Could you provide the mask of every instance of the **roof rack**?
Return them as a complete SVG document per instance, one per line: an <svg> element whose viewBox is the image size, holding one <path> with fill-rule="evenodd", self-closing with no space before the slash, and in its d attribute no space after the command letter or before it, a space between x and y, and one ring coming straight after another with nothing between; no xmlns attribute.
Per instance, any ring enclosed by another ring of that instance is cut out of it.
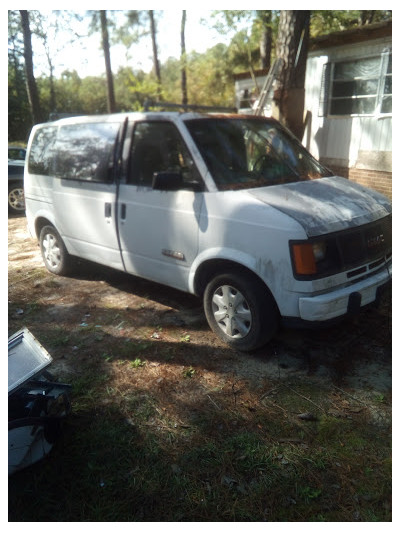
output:
<svg viewBox="0 0 400 533"><path fill-rule="evenodd" d="M77 113L79 112L73 113L67 113L51 112L50 114L49 112L49 117L48 121L55 121L61 119L67 118L71 118L85 115L85 113Z"/></svg>
<svg viewBox="0 0 400 533"><path fill-rule="evenodd" d="M157 102L150 99L146 99L144 103L144 111L148 111L150 107L173 108L183 109L185 111L191 110L192 111L214 111L236 113L237 109L233 107L215 106L208 106L193 104L189 105L187 104L183 104L167 102Z"/></svg>

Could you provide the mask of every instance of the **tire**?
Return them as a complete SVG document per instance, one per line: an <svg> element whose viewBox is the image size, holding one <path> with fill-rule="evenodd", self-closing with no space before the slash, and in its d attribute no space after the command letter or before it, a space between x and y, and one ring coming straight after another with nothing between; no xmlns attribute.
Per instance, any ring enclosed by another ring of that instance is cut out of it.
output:
<svg viewBox="0 0 400 533"><path fill-rule="evenodd" d="M48 271L54 274L61 275L66 275L72 271L72 260L66 249L61 237L53 226L44 226L41 231L39 239L41 252L45 265Z"/></svg>
<svg viewBox="0 0 400 533"><path fill-rule="evenodd" d="M8 210L12 213L16 214L20 214L24 213L25 209L25 203L24 194L23 183L16 182L8 186Z"/></svg>
<svg viewBox="0 0 400 533"><path fill-rule="evenodd" d="M260 280L245 272L233 271L216 276L209 282L204 293L204 309L210 327L218 337L234 349L246 352L252 351L266 344L275 334L278 328L279 312L272 296Z"/></svg>

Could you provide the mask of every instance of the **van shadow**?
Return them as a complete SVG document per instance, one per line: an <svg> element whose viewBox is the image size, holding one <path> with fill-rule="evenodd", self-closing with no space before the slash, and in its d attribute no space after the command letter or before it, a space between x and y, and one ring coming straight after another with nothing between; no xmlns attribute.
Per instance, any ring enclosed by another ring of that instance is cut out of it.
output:
<svg viewBox="0 0 400 533"><path fill-rule="evenodd" d="M153 300L160 304L178 309L189 309L202 308L202 302L198 297L158 283L153 281L142 278L101 265L84 260L78 260L75 270L70 276L71 278L89 281L103 281L114 288L139 297Z"/></svg>

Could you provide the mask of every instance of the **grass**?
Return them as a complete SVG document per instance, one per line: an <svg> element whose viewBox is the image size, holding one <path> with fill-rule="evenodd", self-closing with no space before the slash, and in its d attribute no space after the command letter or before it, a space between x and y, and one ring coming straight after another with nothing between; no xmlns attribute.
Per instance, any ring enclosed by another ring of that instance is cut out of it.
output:
<svg viewBox="0 0 400 533"><path fill-rule="evenodd" d="M54 350L64 350L80 344L73 358L89 352L88 360L79 362L79 372L71 378L73 411L65 423L61 438L45 460L12 476L9 485L9 521L272 521L278 522L315 521L391 521L391 427L377 425L376 419L370 417L370 409L386 409L389 399L372 392L369 404L364 393L361 401L340 388L310 381L283 380L269 381L263 391L228 376L207 386L202 368L189 364L177 365L171 358L171 348L165 350L163 363L158 342L112 338L112 343L105 343L107 336L102 339L98 358L91 355L98 332L93 328L72 328L68 334L59 324L46 332L45 345ZM155 367L151 360L155 349L159 357ZM159 368L163 368L163 377L154 382ZM311 413L313 417L301 419L298 414ZM175 357L180 357L177 347Z"/></svg>
<svg viewBox="0 0 400 533"><path fill-rule="evenodd" d="M317 387L308 390L308 406L319 405L322 413L314 422L300 422L290 411L293 402L306 391L301 383L283 389L284 394L275 396L275 409L266 408L260 403L250 411L248 403L235 403L222 391L207 391L211 400L196 406L186 406L187 416L183 422L180 413L166 409L155 391L114 388L109 374L100 372L95 375L89 371L73 382L73 412L64 427L62 437L45 461L14 475L10 482L10 521L29 521L336 521L390 521L391 474L389 429L382 427L380 431L363 416L358 419L336 418L325 413L330 393ZM139 359L134 359L131 366L137 371L146 371ZM189 382L200 378L192 372ZM185 375L181 375L180 381L187 384ZM338 402L337 391L330 391Z"/></svg>

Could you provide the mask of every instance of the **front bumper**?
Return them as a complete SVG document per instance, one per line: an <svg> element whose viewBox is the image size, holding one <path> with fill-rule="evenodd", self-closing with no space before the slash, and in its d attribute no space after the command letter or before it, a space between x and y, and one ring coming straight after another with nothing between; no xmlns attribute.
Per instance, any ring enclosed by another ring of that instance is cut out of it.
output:
<svg viewBox="0 0 400 533"><path fill-rule="evenodd" d="M312 297L299 297L299 305L300 319L305 321L314 322L325 321L333 319L353 313L362 307L376 301L378 289L390 281L392 274L392 266L390 262L381 270L366 278L345 287Z"/></svg>

